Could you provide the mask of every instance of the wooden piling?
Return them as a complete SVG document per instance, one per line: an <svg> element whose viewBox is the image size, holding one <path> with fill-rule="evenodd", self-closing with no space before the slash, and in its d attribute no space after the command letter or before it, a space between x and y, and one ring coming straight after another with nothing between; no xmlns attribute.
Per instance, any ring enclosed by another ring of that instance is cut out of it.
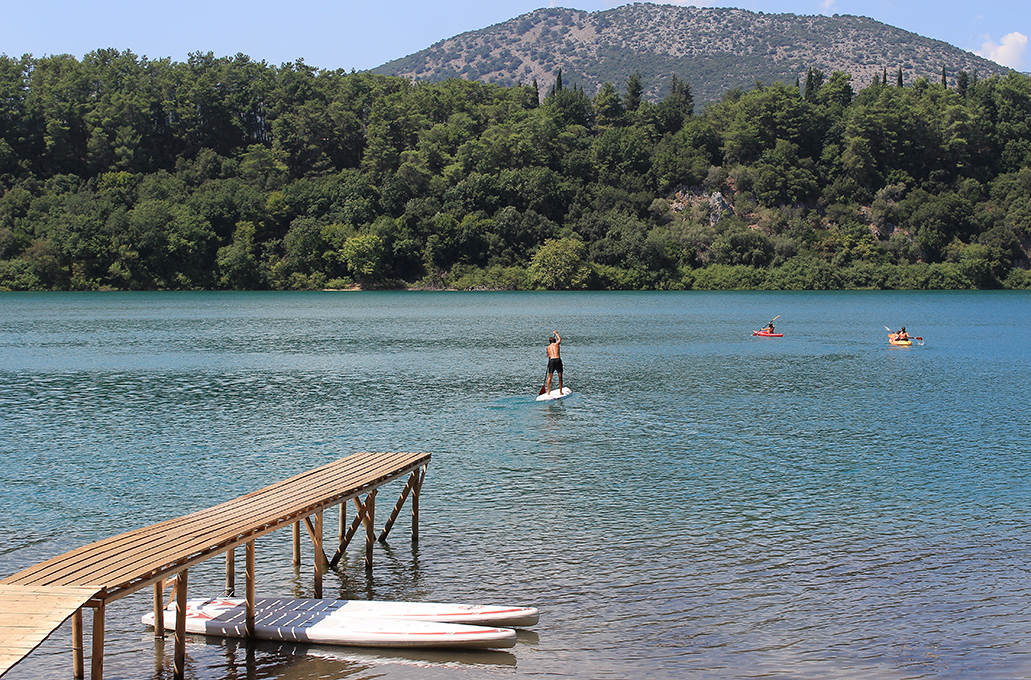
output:
<svg viewBox="0 0 1031 680"><path fill-rule="evenodd" d="M300 532L302 519L299 519L293 523L292 531L293 539L293 567L299 567L301 563L301 549Z"/></svg>
<svg viewBox="0 0 1031 680"><path fill-rule="evenodd" d="M414 488L411 505L412 513L411 521L412 527L412 542L417 544L419 529L419 502L422 488L427 469L424 465L420 470L415 470L418 475L417 482Z"/></svg>
<svg viewBox="0 0 1031 680"><path fill-rule="evenodd" d="M164 615L165 611L164 594L164 581L159 581L154 583L153 588L154 627L154 634L155 638L159 638L163 637L164 631Z"/></svg>
<svg viewBox="0 0 1031 680"><path fill-rule="evenodd" d="M188 570L184 569L177 573L175 581L176 599L176 610L175 633L173 665L173 677L177 680L183 680L185 673L186 618Z"/></svg>
<svg viewBox="0 0 1031 680"><path fill-rule="evenodd" d="M245 568L246 574L245 597L246 606L245 619L245 631L248 639L253 639L255 635L255 605L256 601L255 590L255 542L252 540L246 543L246 549Z"/></svg>
<svg viewBox="0 0 1031 680"><path fill-rule="evenodd" d="M104 648L105 641L104 637L105 627L105 601L101 599L93 609L93 622L92 639L91 662L91 680L102 680L103 676Z"/></svg>
<svg viewBox="0 0 1031 680"><path fill-rule="evenodd" d="M80 606L75 612L72 617L72 639L73 661L73 677L77 680L81 680L84 676L83 620L82 609Z"/></svg>
<svg viewBox="0 0 1031 680"><path fill-rule="evenodd" d="M235 595L235 548L230 548L226 553L226 579L225 594L227 597L231 597Z"/></svg>
<svg viewBox="0 0 1031 680"><path fill-rule="evenodd" d="M376 490L374 489L368 495L366 499L365 506L366 547L365 567L367 571L371 572L373 565L373 549L376 537L375 532L374 519Z"/></svg>

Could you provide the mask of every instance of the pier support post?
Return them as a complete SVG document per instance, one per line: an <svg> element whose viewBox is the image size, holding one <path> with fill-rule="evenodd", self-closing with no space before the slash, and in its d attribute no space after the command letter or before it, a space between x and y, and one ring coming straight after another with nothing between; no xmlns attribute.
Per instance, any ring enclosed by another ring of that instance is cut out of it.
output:
<svg viewBox="0 0 1031 680"><path fill-rule="evenodd" d="M81 607L73 614L72 621L72 639L73 661L73 676L76 680L80 680L84 677L83 634L83 620L82 609Z"/></svg>
<svg viewBox="0 0 1031 680"><path fill-rule="evenodd" d="M310 517L304 517L305 526L313 543L314 551L315 598L322 598L322 575L327 569L329 561L324 552L323 545L324 507L320 507L314 513L314 523Z"/></svg>
<svg viewBox="0 0 1031 680"><path fill-rule="evenodd" d="M246 575L245 598L246 603L245 622L245 631L248 639L253 639L255 635L255 543L253 539L246 543L246 548L245 569Z"/></svg>
<svg viewBox="0 0 1031 680"><path fill-rule="evenodd" d="M227 597L231 597L235 595L235 548L230 548L226 553L226 579L225 594Z"/></svg>
<svg viewBox="0 0 1031 680"><path fill-rule="evenodd" d="M188 570L184 569L176 574L176 615L173 666L173 677L177 680L182 680L185 675L186 618L187 587L188 579Z"/></svg>
<svg viewBox="0 0 1031 680"><path fill-rule="evenodd" d="M105 610L105 604L102 598L93 611L92 651L91 658L91 680L102 680L103 676L104 654Z"/></svg>
<svg viewBox="0 0 1031 680"><path fill-rule="evenodd" d="M374 524L375 504L376 489L373 489L367 496L365 504L366 549L365 566L367 571L371 571L373 567L373 549L375 541L375 528Z"/></svg>
<svg viewBox="0 0 1031 680"><path fill-rule="evenodd" d="M292 525L293 538L293 567L299 567L301 563L301 555L300 536L301 522L304 521L300 519Z"/></svg>
<svg viewBox="0 0 1031 680"><path fill-rule="evenodd" d="M159 580L153 584L154 631L155 638L162 638L164 634L164 615L165 611L164 594L164 580Z"/></svg>
<svg viewBox="0 0 1031 680"><path fill-rule="evenodd" d="M416 469L410 476L384 527L379 537L379 542L384 542L389 534L408 497L416 487L421 470Z"/></svg>
<svg viewBox="0 0 1031 680"><path fill-rule="evenodd" d="M323 512L321 508L315 514L315 519L313 531L314 557L314 592L315 598L320 599L323 597L323 578L324 558L322 546L323 538Z"/></svg>
<svg viewBox="0 0 1031 680"><path fill-rule="evenodd" d="M426 473L428 467L424 466L419 470L417 470L418 476L413 490L411 507L412 515L412 543L418 543L419 521L419 505L421 490Z"/></svg>

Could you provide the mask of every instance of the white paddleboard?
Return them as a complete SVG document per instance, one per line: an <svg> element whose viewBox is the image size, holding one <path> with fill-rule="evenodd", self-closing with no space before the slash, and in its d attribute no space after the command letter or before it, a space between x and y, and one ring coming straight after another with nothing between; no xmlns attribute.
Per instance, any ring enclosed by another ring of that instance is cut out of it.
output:
<svg viewBox="0 0 1031 680"><path fill-rule="evenodd" d="M537 396L536 401L544 401L560 399L570 396L573 392L570 388L564 387L561 390L557 389L552 390L549 392Z"/></svg>
<svg viewBox="0 0 1031 680"><path fill-rule="evenodd" d="M515 630L452 622L459 621L473 623L494 619L519 622L511 625L530 625L537 622L537 610L533 608L497 607L435 603L419 603L279 598L257 598L255 609L255 635L260 639L358 646L393 647L456 647L499 648L515 646ZM245 601L241 598L189 599L187 603L186 629L189 633L243 638L245 631ZM173 630L175 625L174 604L165 612L165 631ZM144 624L154 626L153 611L141 617Z"/></svg>

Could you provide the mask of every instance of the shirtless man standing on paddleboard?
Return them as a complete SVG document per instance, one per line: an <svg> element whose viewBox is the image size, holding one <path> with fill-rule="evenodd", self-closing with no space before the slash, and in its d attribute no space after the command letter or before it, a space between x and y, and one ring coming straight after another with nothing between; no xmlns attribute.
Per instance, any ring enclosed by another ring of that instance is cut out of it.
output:
<svg viewBox="0 0 1031 680"><path fill-rule="evenodd" d="M544 393L550 393L553 373L558 372L559 388L560 393L563 386L562 370L563 372L562 362L560 355L560 348L561 338L558 332L554 331L554 337L549 337L549 343L546 348L548 359L546 383Z"/></svg>

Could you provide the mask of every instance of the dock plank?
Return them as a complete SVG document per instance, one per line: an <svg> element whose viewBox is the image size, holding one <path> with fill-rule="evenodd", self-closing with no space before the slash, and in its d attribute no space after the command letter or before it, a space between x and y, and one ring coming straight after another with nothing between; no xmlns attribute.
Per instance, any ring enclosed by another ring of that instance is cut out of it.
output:
<svg viewBox="0 0 1031 680"><path fill-rule="evenodd" d="M11 584L0 584L0 675L4 674L19 661L34 650L90 599L98 594L100 589L95 586L36 587Z"/></svg>

